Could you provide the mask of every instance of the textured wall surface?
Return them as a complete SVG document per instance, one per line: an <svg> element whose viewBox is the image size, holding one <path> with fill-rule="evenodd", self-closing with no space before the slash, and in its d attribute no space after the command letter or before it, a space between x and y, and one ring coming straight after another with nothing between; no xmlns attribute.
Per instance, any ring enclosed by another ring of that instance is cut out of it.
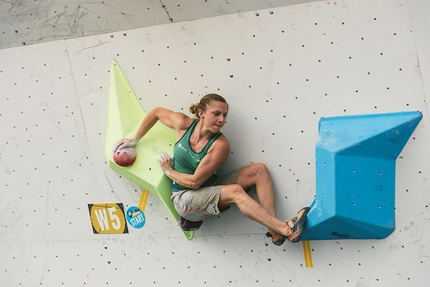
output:
<svg viewBox="0 0 430 287"><path fill-rule="evenodd" d="M253 11L121 31L0 50L0 252L0 282L5 286L163 286L171 285L210 286L424 286L428 281L430 229L429 222L430 133L427 100L429 89L430 46L427 16L430 8L426 1L401 0L361 1L318 2ZM231 156L220 172L224 173L253 162L264 162L269 168L275 185L279 219L291 218L299 208L312 202L315 195L315 147L318 137L318 122L321 117L422 110L423 118L397 160L396 189L396 231L385 240L365 240L313 241L305 253L305 245L285 243L282 247L275 247L265 235L265 228L247 219L235 207L220 217L206 220L191 242L186 239L156 197L150 196L145 210L146 224L142 229L129 228L129 234L109 235L93 233L88 207L92 203L123 203L125 208L138 204L142 189L109 168L104 157L110 65L113 58L120 64L141 104L147 111L159 105L187 113L189 105L208 92L216 92L226 97L231 107L227 124L223 130L231 144Z"/></svg>
<svg viewBox="0 0 430 287"><path fill-rule="evenodd" d="M7 48L63 39L73 38L158 25L198 19L261 9L265 9L302 3L314 2L317 0L255 0L251 1L243 0L228 1L224 0L180 0L148 0L144 1L124 0L85 1L71 0L13 0L9 1L0 1L0 48Z"/></svg>

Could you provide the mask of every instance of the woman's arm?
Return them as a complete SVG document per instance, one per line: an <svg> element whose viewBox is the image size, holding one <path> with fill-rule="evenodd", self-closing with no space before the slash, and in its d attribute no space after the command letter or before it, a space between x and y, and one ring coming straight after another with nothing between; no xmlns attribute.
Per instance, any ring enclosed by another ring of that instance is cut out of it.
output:
<svg viewBox="0 0 430 287"><path fill-rule="evenodd" d="M143 119L141 124L139 128L133 138L127 139L122 139L116 143L114 149L135 146L146 134L156 123L159 120L164 124L169 127L176 130L177 135L182 131L186 130L193 120L184 114L179 112L174 112L170 110L160 107L156 107Z"/></svg>
<svg viewBox="0 0 430 287"><path fill-rule="evenodd" d="M172 160L167 156L159 157L158 161L164 173L179 185L192 189L197 189L213 174L217 171L222 164L224 164L228 157L230 152L230 147L229 143L226 138L222 135L213 143L207 154L200 163L196 170L194 174L186 174L175 171L172 166Z"/></svg>

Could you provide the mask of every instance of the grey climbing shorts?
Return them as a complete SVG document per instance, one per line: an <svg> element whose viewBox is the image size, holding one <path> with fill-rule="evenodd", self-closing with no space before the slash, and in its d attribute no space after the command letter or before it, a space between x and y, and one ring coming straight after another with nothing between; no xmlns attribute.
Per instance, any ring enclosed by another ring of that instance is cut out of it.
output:
<svg viewBox="0 0 430 287"><path fill-rule="evenodd" d="M172 198L174 206L179 215L190 221L199 221L212 216L218 215L227 211L230 208L228 207L220 211L218 205L222 188L226 185L237 183L238 175L240 170L238 170L219 178L210 186L203 187L196 190L185 190L173 193Z"/></svg>

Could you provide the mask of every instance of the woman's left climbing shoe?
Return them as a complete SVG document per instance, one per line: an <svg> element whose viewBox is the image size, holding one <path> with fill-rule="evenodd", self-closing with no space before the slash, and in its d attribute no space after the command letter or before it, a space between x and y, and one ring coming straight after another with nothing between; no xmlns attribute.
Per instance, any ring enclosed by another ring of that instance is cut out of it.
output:
<svg viewBox="0 0 430 287"><path fill-rule="evenodd" d="M296 216L289 221L287 222L291 229L292 233L292 234L288 236L288 240L291 242L295 243L299 242L301 237L303 226L305 223L307 219L307 215L310 210L310 208L309 207L305 207L300 210L296 215Z"/></svg>

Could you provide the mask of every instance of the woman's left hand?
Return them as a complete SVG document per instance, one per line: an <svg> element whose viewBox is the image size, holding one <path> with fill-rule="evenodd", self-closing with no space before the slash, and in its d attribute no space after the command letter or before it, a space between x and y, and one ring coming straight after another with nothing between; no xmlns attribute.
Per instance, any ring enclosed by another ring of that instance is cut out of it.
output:
<svg viewBox="0 0 430 287"><path fill-rule="evenodd" d="M170 173L173 169L173 162L169 155L163 152L163 153L158 154L157 161L159 164L163 172L169 177Z"/></svg>

